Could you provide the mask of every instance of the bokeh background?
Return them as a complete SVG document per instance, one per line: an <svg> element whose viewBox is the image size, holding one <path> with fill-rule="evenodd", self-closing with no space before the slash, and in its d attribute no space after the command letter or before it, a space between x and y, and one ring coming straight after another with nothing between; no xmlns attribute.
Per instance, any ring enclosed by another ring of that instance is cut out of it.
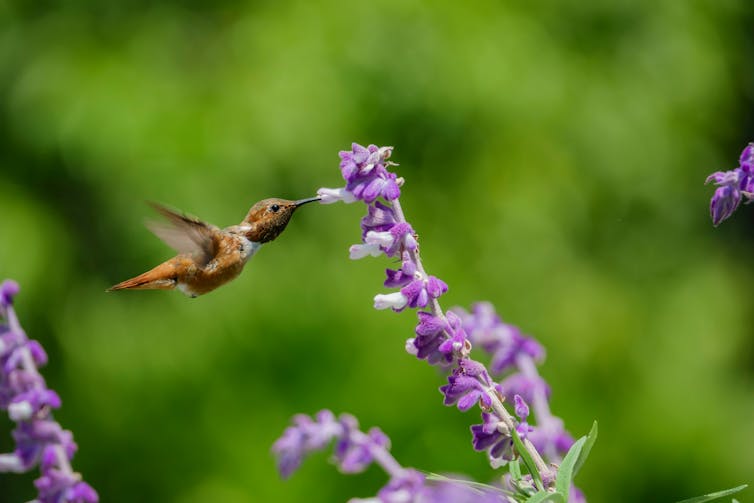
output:
<svg viewBox="0 0 754 503"><path fill-rule="evenodd" d="M340 186L337 152L354 142L392 145L406 183L402 203L420 237L426 266L450 285L444 306L491 300L505 319L541 340L549 352L541 371L553 388L552 407L577 437L599 420L600 438L577 482L591 501L670 501L754 480L754 319L750 286L754 277L754 209L745 207L715 230L706 209L713 189L702 184L708 172L735 168L739 153L754 136L754 15L748 0L587 2L576 0L543 2L385 0L376 2L14 1L0 3L0 275L22 283L17 309L29 334L51 353L45 376L65 402L56 416L81 446L73 464L108 502L158 501L331 502L372 495L387 481L377 468L356 476L341 476L323 454L312 457L291 480L281 482L268 449L295 413L328 409L356 414L364 427L378 425L393 439L393 453L403 464L435 472L463 472L485 482L495 478L483 455L471 451L469 427L479 415L441 406L441 374L404 353L416 318L372 310L372 296L381 291L385 259L348 260L347 246L358 241L363 205L308 206L296 214L285 234L258 253L238 281L195 300L170 292L104 293L105 288L171 257L171 251L142 226L152 215L144 200L161 201L222 226L238 223L252 203L264 197L306 198L322 186ZM0 502L32 499L34 475L0 475ZM9 433L1 434L0 452L12 449Z"/></svg>

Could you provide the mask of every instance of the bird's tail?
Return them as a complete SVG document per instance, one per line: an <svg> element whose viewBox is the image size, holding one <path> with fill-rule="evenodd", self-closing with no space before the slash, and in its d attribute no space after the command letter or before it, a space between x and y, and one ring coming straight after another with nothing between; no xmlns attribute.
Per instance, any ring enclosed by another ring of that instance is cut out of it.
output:
<svg viewBox="0 0 754 503"><path fill-rule="evenodd" d="M175 268L170 262L166 262L142 274L119 283L107 289L108 292L127 289L138 290L147 290L152 289L167 290L174 289L177 283L175 273Z"/></svg>

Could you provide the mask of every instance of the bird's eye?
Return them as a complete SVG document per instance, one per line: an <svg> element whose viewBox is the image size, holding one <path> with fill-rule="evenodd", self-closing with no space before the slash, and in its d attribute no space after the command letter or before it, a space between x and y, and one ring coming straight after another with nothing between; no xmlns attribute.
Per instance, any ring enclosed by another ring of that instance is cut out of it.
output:
<svg viewBox="0 0 754 503"><path fill-rule="evenodd" d="M277 204L273 204L270 206L270 210L273 212L278 212L280 208L281 207Z"/></svg>

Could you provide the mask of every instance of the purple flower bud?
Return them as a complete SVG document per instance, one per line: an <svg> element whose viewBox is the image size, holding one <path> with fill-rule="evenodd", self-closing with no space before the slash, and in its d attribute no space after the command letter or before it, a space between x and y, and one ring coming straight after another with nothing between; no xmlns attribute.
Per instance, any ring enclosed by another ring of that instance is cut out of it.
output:
<svg viewBox="0 0 754 503"><path fill-rule="evenodd" d="M349 181L359 174L359 171L369 157L369 152L365 147L353 142L351 151L342 151L338 153L341 159L340 167L344 180Z"/></svg>
<svg viewBox="0 0 754 503"><path fill-rule="evenodd" d="M361 221L362 235L362 239L365 237L367 232L372 231L380 232L389 231L397 222L392 208L376 200L374 203L368 205L368 212L367 216L363 217Z"/></svg>
<svg viewBox="0 0 754 503"><path fill-rule="evenodd" d="M718 226L723 221L730 217L738 207L741 201L741 193L738 189L731 186L721 186L716 189L710 203L710 213L714 226Z"/></svg>
<svg viewBox="0 0 754 503"><path fill-rule="evenodd" d="M46 352L38 342L34 340L30 340L25 344L30 353L35 363L38 367L46 365L48 358Z"/></svg>
<svg viewBox="0 0 754 503"><path fill-rule="evenodd" d="M471 425L473 448L478 451L487 451L491 461L497 466L514 459L513 442L509 429L505 424L497 415L490 413L482 413L483 423L478 425Z"/></svg>
<svg viewBox="0 0 754 503"><path fill-rule="evenodd" d="M529 414L529 407L525 402L520 395L514 395L514 409L516 414L522 421L526 420Z"/></svg>
<svg viewBox="0 0 754 503"><path fill-rule="evenodd" d="M437 348L440 352L446 355L449 362L455 357L463 359L468 356L471 346L468 340L460 319L453 311L446 314L446 319L448 331L452 335L445 339L443 343Z"/></svg>
<svg viewBox="0 0 754 503"><path fill-rule="evenodd" d="M754 143L749 143L743 150L739 160L739 167L745 174L750 175L754 174Z"/></svg>
<svg viewBox="0 0 754 503"><path fill-rule="evenodd" d="M416 266L414 262L410 260L404 260L401 268L397 270L386 269L386 279L383 286L390 288L397 288L405 286L415 278L416 270Z"/></svg>
<svg viewBox="0 0 754 503"><path fill-rule="evenodd" d="M359 473L366 469L374 460L373 452L375 449L386 450L389 448L389 440L386 435L377 428L372 428L366 436L358 431L358 423L351 427L344 427L344 433L338 441L335 450L335 458L340 470L346 473Z"/></svg>
<svg viewBox="0 0 754 503"><path fill-rule="evenodd" d="M12 304L13 298L17 295L20 290L20 286L16 281L12 280L5 280L0 286L0 307L6 307Z"/></svg>
<svg viewBox="0 0 754 503"><path fill-rule="evenodd" d="M343 431L343 424L351 424L351 417L343 417L341 423L337 421L334 415L329 410L322 410L315 415L316 421L302 414L293 417L293 426L288 427L280 438L273 444L272 451L277 458L278 470L283 478L288 478L300 465L304 457L311 452L324 448L332 439L341 435Z"/></svg>
<svg viewBox="0 0 754 503"><path fill-rule="evenodd" d="M444 402L445 405L452 405L456 404L459 410L466 411L481 401L482 406L486 408L490 407L492 403L492 398L485 389L485 385L490 386L490 380L483 365L470 359L464 359L459 361L458 365L448 377L448 384L441 387L440 390L445 397Z"/></svg>
<svg viewBox="0 0 754 503"><path fill-rule="evenodd" d="M446 292L448 288L444 282L431 275L427 280L417 278L401 289L401 293L406 297L408 306L414 308L425 308L429 303L430 299L437 298Z"/></svg>
<svg viewBox="0 0 754 503"><path fill-rule="evenodd" d="M439 362L448 363L452 360L447 355L437 350L447 337L444 331L446 325L445 321L430 312L418 311L419 322L415 330L417 336L411 340L415 351L409 351L420 359L426 359L431 365Z"/></svg>
<svg viewBox="0 0 754 503"><path fill-rule="evenodd" d="M754 186L754 144L750 143L743 151L739 159L739 167L730 171L718 171L707 177L705 184L713 182L718 186L714 193L710 203L710 212L714 227L718 225L723 221L731 216L741 203L742 197L746 197L748 201L752 201Z"/></svg>

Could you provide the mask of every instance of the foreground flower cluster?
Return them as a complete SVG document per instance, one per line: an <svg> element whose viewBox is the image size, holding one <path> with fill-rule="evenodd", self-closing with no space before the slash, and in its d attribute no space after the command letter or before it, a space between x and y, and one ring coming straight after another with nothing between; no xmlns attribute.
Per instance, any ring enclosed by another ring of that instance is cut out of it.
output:
<svg viewBox="0 0 754 503"><path fill-rule="evenodd" d="M392 147L362 146L354 143L351 150L340 152L340 168L346 187L318 190L322 203L363 201L367 206L367 214L361 221L361 242L349 248L351 259L383 255L398 261L400 267L385 270L384 287L395 291L375 295L374 308L399 311L409 308L419 310L415 336L407 340L405 347L409 353L448 372L447 383L440 388L445 404L466 412L477 405L482 409L481 423L471 426L473 448L486 453L493 468L513 464L504 491L488 495L500 501L523 501L538 492L552 494L574 501L584 501L577 489L571 489L570 478L556 487L559 472L557 464L574 443L561 421L550 413L548 402L549 389L537 372L535 363L543 358L544 352L540 345L514 327L503 323L489 304L476 304L469 313L459 308L444 312L438 300L449 290L445 281L427 273L420 258L418 242L413 227L406 219L399 200L403 179L390 172ZM288 476L307 452L324 447L321 435L305 435L300 416L295 424L273 448L278 457L281 474ZM481 362L471 358L470 353L475 344L492 354L491 371ZM409 498L400 501L440 501L414 491ZM390 477L389 488L399 478L392 470L386 469ZM530 403L538 424L529 425L530 411ZM521 475L519 460L523 461L528 473ZM378 501L398 501L379 494ZM493 376L508 375L502 382L496 382ZM514 413L509 412L503 402L512 404Z"/></svg>
<svg viewBox="0 0 754 503"><path fill-rule="evenodd" d="M710 202L710 212L714 227L719 225L723 221L730 217L745 197L748 204L754 197L754 142L745 147L739 159L739 167L729 171L719 171L712 174L706 179L705 183L713 182L718 186Z"/></svg>
<svg viewBox="0 0 754 503"><path fill-rule="evenodd" d="M13 435L17 448L10 454L0 454L0 472L27 472L39 465L42 474L35 482L38 492L37 503L97 503L98 494L72 470L70 462L77 448L70 431L65 430L54 420L51 410L61 406L60 397L47 387L44 379L36 369L47 362L47 356L39 343L28 339L16 316L12 302L19 289L18 284L12 281L4 281L0 287L0 410L6 410L10 418L16 425Z"/></svg>

